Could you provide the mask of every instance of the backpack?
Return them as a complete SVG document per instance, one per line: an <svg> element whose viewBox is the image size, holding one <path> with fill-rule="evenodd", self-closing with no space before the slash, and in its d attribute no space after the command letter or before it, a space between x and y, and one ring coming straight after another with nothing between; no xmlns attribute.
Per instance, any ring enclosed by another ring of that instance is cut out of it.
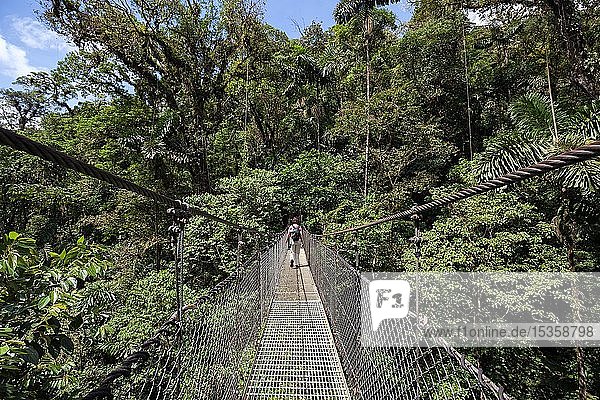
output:
<svg viewBox="0 0 600 400"><path fill-rule="evenodd" d="M290 235L293 241L295 242L299 241L301 237L300 226L296 224L293 224L292 227L291 235Z"/></svg>

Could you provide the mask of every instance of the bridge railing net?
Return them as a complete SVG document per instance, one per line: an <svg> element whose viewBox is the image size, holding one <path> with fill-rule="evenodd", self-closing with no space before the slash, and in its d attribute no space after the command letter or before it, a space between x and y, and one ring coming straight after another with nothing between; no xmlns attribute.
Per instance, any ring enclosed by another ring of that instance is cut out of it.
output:
<svg viewBox="0 0 600 400"><path fill-rule="evenodd" d="M460 359L460 354L456 349L445 347L433 341L429 347L363 347L360 340L361 320L361 302L369 302L368 296L361 296L361 273L340 257L336 251L327 246L306 232L305 241L309 265L327 314L352 398L361 400L380 399L471 399L476 400L505 398L484 384L486 377L470 363ZM415 321L409 317L402 326L394 324L397 330L386 332L392 335L410 335Z"/></svg>
<svg viewBox="0 0 600 400"><path fill-rule="evenodd" d="M258 253L224 281L219 284L193 309L185 314L182 324L175 328L168 334L162 334L155 350L149 349L150 359L141 366L139 372L129 385L120 387L115 394L118 399L146 399L150 400L169 399L238 399L242 397L257 349L259 340L279 277L279 271L287 252L286 238L282 234L272 246Z"/></svg>

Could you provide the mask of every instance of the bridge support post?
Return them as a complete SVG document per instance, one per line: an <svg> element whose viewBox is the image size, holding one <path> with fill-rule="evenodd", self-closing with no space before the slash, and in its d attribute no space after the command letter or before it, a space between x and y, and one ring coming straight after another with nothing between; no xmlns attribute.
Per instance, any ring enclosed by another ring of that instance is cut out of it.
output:
<svg viewBox="0 0 600 400"><path fill-rule="evenodd" d="M416 261L415 268L416 266L416 274L415 281L416 285L415 296L415 307L417 319L417 324L420 324L419 315L419 275L421 268L421 249L422 239L420 227L421 217L419 214L416 214L411 217L414 227L414 236L410 239L412 243L413 241Z"/></svg>
<svg viewBox="0 0 600 400"><path fill-rule="evenodd" d="M262 262L261 258L260 249L259 238L257 235L255 248L256 254L257 266L259 281L259 306L260 310L259 321L261 328L265 321L264 315L265 311L265 286L264 282L266 278L265 273L265 269Z"/></svg>
<svg viewBox="0 0 600 400"><path fill-rule="evenodd" d="M171 236L171 244L174 257L175 280L176 290L177 312L177 320L181 331L183 328L182 314L183 302L183 292L182 288L183 284L183 263L184 239L185 227L191 217L188 204L178 201L179 207L168 208L167 213L172 216L172 224L169 228L169 232Z"/></svg>
<svg viewBox="0 0 600 400"><path fill-rule="evenodd" d="M237 238L237 243L236 262L236 269L238 269L241 265L241 251L243 243L242 238L242 232L240 231L238 231Z"/></svg>
<svg viewBox="0 0 600 400"><path fill-rule="evenodd" d="M359 267L360 259L359 248L358 235L358 231L355 231L353 237L353 243L352 243L355 255L355 266L356 270L360 270Z"/></svg>
<svg viewBox="0 0 600 400"><path fill-rule="evenodd" d="M303 229L302 231L304 235L302 242L304 246L304 254L306 257L306 264L308 264L309 269L311 264L312 244L312 235L309 234L306 230L307 229Z"/></svg>
<svg viewBox="0 0 600 400"><path fill-rule="evenodd" d="M331 328L333 332L337 332L338 318L338 310L336 306L336 299L338 299L338 284L339 262L339 247L336 243L334 246L334 267L332 275L333 281L333 285L330 286L334 294L330 298L332 313L331 324Z"/></svg>

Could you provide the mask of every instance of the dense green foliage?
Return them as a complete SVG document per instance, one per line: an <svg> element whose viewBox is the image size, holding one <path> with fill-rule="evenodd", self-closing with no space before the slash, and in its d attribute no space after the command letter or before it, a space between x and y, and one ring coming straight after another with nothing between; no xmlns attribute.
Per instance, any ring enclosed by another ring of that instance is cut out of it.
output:
<svg viewBox="0 0 600 400"><path fill-rule="evenodd" d="M2 326L0 330L0 365L2 369L1 393L10 398L67 398L60 394L68 393L79 385L77 367L87 341L105 334L102 313L107 304L102 304L98 291L91 282L104 276L110 266L98 246L86 244L83 237L78 240L76 246L58 253L47 251L41 253L37 250L35 241L11 232L4 237L0 247L0 275L3 283L0 296Z"/></svg>
<svg viewBox="0 0 600 400"><path fill-rule="evenodd" d="M597 0L467 1L464 8L447 0L417 0L411 20L402 25L383 6L391 1L341 0L335 11L336 25L326 30L314 22L295 40L263 22L261 5L245 0L128 0L41 0L40 14L49 27L67 37L78 47L51 72L37 72L18 79L14 88L0 90L0 124L128 179L266 232L282 229L292 215L302 215L306 226L315 232L328 231L384 216L600 137L600 5ZM146 200L2 147L0 151L0 232L7 233L0 245L0 398L71 398L88 390L133 346L148 336L173 311L175 292L165 210ZM424 217L423 269L450 271L600 271L600 164L593 160L537 180L468 200ZM591 399L600 397L600 354L593 349L484 349L469 353L494 378L518 398ZM257 238L208 221L194 218L187 228L185 258L185 297L196 298L264 244L269 235ZM414 270L413 224L397 221L334 239L343 255L369 270ZM475 24L468 17L478 15L483 22Z"/></svg>

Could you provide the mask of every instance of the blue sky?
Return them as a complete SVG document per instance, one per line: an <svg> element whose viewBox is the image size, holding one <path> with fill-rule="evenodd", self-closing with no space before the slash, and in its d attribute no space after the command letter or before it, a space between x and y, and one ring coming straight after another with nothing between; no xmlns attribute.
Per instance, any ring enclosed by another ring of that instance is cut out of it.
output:
<svg viewBox="0 0 600 400"><path fill-rule="evenodd" d="M58 60L74 49L59 36L45 28L43 24L38 21L35 10L39 9L38 0L0 0L0 88L9 87L16 77L33 71L50 70L56 66ZM338 0L266 0L265 20L270 24L286 32L289 37L299 37L298 26L302 29L313 21L322 22L326 29L333 25L332 11ZM387 7L395 12L399 19L405 21L411 17L406 3Z"/></svg>
<svg viewBox="0 0 600 400"><path fill-rule="evenodd" d="M325 28L329 28L334 24L332 13L335 6L339 0L267 0L265 18L268 23L286 32L289 37L299 37L298 30L295 25L294 21L302 28L306 27L313 21L322 22ZM400 20L407 21L411 15L408 10L405 0L400 3L386 7L395 13Z"/></svg>

